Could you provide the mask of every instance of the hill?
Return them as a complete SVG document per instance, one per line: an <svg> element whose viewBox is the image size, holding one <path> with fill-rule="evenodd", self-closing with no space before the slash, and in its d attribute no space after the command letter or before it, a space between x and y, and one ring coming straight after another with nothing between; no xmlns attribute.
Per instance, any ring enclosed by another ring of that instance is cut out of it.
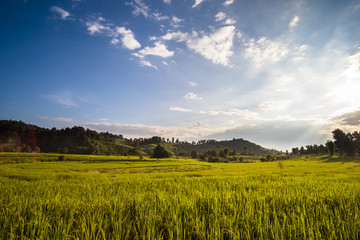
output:
<svg viewBox="0 0 360 240"><path fill-rule="evenodd" d="M205 153L203 152L219 147L217 148L225 149L234 150L238 153L249 154L249 153L254 154L264 155L271 154L276 154L280 152L273 149L267 149L259 145L243 139L242 138L238 139L234 139L230 140L219 141L213 140L202 140L195 144L179 144L178 146L179 152L191 152L193 149L199 153Z"/></svg>
<svg viewBox="0 0 360 240"><path fill-rule="evenodd" d="M221 141L211 140L201 140L191 143L184 141L175 140L175 138L167 139L156 136L149 138L127 139L121 135L117 135L107 132L99 132L84 128L80 126L75 126L71 128L59 129L54 128L50 129L40 127L19 121L5 120L0 120L0 151L7 152L30 152L61 153L84 154L113 155L138 155L142 153L146 155L151 155L153 150L158 144L162 144L166 149L175 155L185 156L189 156L193 150L200 154L216 148L228 149L237 153L263 155L280 153L273 149L266 149L261 146L243 139L237 139Z"/></svg>

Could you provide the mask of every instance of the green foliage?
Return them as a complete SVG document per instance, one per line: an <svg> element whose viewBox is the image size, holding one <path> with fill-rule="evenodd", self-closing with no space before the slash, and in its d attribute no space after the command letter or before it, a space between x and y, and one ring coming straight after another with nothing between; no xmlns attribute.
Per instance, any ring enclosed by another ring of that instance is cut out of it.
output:
<svg viewBox="0 0 360 240"><path fill-rule="evenodd" d="M354 157L357 152L359 156L360 154L360 132L355 131L352 133L346 133L339 129L337 129L332 132L333 133L333 137L335 140L335 144L339 151L340 156L341 155L345 152L347 156L352 156Z"/></svg>
<svg viewBox="0 0 360 240"><path fill-rule="evenodd" d="M279 151L266 149L258 145L242 139L234 139L230 141L201 140L197 143L190 143L173 138L167 140L158 136L148 138L128 139L124 139L122 135L116 135L106 132L99 133L95 131L78 126L75 126L71 128L59 129L54 128L50 129L43 128L17 121L12 121L0 120L0 152L38 152L36 148L40 147L43 152L50 153L73 154L121 155L125 156L127 155L142 156L146 155L151 156L156 145L161 144L170 152L172 152L179 156L190 156L193 150L200 154L215 148L217 146L223 149L233 149L219 158L227 159L227 156L236 156L236 151L240 152L245 148L247 155L254 154L275 154Z"/></svg>
<svg viewBox="0 0 360 240"><path fill-rule="evenodd" d="M191 152L191 158L196 159L198 158L198 155L196 151L194 150L192 151Z"/></svg>
<svg viewBox="0 0 360 240"><path fill-rule="evenodd" d="M200 155L217 147L224 149L229 149L229 155L236 155L235 151L236 152L240 153L244 151L246 146L246 155L253 154L258 155L256 154L264 155L269 154L273 155L279 153L279 151L272 149L268 149L261 147L261 146L243 139L234 139L230 140L221 141L211 140L200 140L196 143L191 144L186 142L177 144L176 146L179 152L186 152L190 153L194 150Z"/></svg>
<svg viewBox="0 0 360 240"><path fill-rule="evenodd" d="M334 154L335 148L335 143L332 141L327 141L326 144L326 146L330 155L331 156L335 155Z"/></svg>
<svg viewBox="0 0 360 240"><path fill-rule="evenodd" d="M325 156L316 158L312 157L286 161L282 161L282 167L276 162L246 164L226 163L209 163L192 160L141 160L133 157L123 157L117 161L116 157L72 155L71 159L90 160L86 163L75 161L26 163L16 164L0 164L0 239L360 239L360 192L355 190L360 188L360 168L356 162L342 162L343 158ZM17 153L12 156L31 156L36 154ZM55 156L39 154L40 157Z"/></svg>
<svg viewBox="0 0 360 240"><path fill-rule="evenodd" d="M171 153L164 148L164 147L159 144L155 147L155 148L153 152L153 153L152 157L155 158L167 158L171 157Z"/></svg>
<svg viewBox="0 0 360 240"><path fill-rule="evenodd" d="M131 151L132 147L127 145L119 144L118 140L122 141L122 136L119 136L108 133L99 133L79 126L75 126L71 128L59 129L54 128L50 129L41 128L36 126L16 121L10 121L0 120L0 151L7 152L38 152L41 147L43 152L61 153L65 154L69 153L76 154L93 154L116 155L127 155Z"/></svg>

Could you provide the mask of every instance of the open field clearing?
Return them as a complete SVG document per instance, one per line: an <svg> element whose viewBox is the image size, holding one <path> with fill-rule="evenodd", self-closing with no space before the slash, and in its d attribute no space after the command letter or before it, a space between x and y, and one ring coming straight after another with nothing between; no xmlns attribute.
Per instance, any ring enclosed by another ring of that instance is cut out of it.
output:
<svg viewBox="0 0 360 240"><path fill-rule="evenodd" d="M60 155L52 154L0 154L0 239L360 239L360 163L333 157L309 157L278 162L234 163L210 163L187 159L140 159L133 157L121 157L66 155L67 161L56 161Z"/></svg>

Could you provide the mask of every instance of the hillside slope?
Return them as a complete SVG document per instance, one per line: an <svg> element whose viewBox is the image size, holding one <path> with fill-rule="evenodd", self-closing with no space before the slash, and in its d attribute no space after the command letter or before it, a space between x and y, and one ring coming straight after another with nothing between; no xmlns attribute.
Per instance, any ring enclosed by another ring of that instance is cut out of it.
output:
<svg viewBox="0 0 360 240"><path fill-rule="evenodd" d="M103 155L138 155L140 150L150 156L157 144L161 144L169 151L176 155L186 156L195 151L200 154L212 149L217 148L228 149L240 153L265 155L278 153L279 151L264 148L261 146L243 139L236 139L223 141L209 140L201 140L196 143L192 143L177 141L170 141L160 137L155 136L151 138L127 139L122 136L106 132L99 133L93 130L85 129L80 126L75 126L71 128L59 129L54 128L50 129L44 128L18 121L0 120L0 151L26 152L37 151L52 153L96 154Z"/></svg>

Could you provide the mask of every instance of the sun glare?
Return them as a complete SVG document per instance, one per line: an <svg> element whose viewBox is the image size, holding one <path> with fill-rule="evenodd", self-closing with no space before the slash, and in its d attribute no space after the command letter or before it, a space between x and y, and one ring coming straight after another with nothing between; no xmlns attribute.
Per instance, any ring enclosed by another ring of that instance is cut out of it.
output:
<svg viewBox="0 0 360 240"><path fill-rule="evenodd" d="M345 70L341 73L337 79L337 83L334 87L333 92L334 100L338 103L347 105L347 108L355 109L360 106L360 96L359 92L360 86L360 52L356 53L348 58L348 63Z"/></svg>

